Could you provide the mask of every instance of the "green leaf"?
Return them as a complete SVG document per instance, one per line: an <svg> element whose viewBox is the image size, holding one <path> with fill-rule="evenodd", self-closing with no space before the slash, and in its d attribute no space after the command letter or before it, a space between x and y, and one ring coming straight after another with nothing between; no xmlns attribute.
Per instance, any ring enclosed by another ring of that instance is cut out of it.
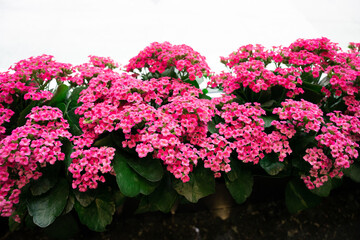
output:
<svg viewBox="0 0 360 240"><path fill-rule="evenodd" d="M305 209L309 208L314 207L320 203L321 199L320 197L311 193L311 192L305 185L302 181L295 179L297 180L293 180L289 181L286 187L285 194L285 202L288 209L290 213L296 213Z"/></svg>
<svg viewBox="0 0 360 240"><path fill-rule="evenodd" d="M71 155L74 150L74 146L73 145L70 141L66 140L66 142L65 140L62 147L62 151L65 155L65 159L64 160L66 170L67 172L70 165L72 162Z"/></svg>
<svg viewBox="0 0 360 240"><path fill-rule="evenodd" d="M311 192L316 195L321 197L325 197L329 196L330 192L332 189L332 180L330 179L326 182L320 187L312 189Z"/></svg>
<svg viewBox="0 0 360 240"><path fill-rule="evenodd" d="M169 177L167 177L168 175L165 176L161 182L161 183L154 192L147 196L143 196L140 201L138 208L135 213L141 213L155 211L161 211L165 213L171 212L170 211L177 200L178 199L178 195L171 185L171 181Z"/></svg>
<svg viewBox="0 0 360 240"><path fill-rule="evenodd" d="M187 83L188 83L197 88L200 89L198 82L196 80L192 81L188 79L188 80L183 81Z"/></svg>
<svg viewBox="0 0 360 240"><path fill-rule="evenodd" d="M272 121L276 120L277 118L273 116L261 116L260 119L261 117L264 121L264 128L267 128L273 126L271 125Z"/></svg>
<svg viewBox="0 0 360 240"><path fill-rule="evenodd" d="M81 192L77 190L73 190L73 192L77 201L84 207L88 207L95 199L95 192L93 190L89 190L85 192Z"/></svg>
<svg viewBox="0 0 360 240"><path fill-rule="evenodd" d="M33 216L33 222L38 226L43 228L48 226L61 214L64 209L66 205L69 192L69 187L67 183L66 179L60 179L58 183L57 183L55 187L45 194L29 199L27 207L30 215Z"/></svg>
<svg viewBox="0 0 360 240"><path fill-rule="evenodd" d="M51 106L55 106L59 103L63 102L66 98L67 94L69 90L69 86L68 86L65 84L60 84L57 88L57 89L52 98L47 105Z"/></svg>
<svg viewBox="0 0 360 240"><path fill-rule="evenodd" d="M27 120L26 116L31 112L32 108L38 105L38 102L36 101L32 101L25 109L20 112L17 123L17 126L21 126L25 124Z"/></svg>
<svg viewBox="0 0 360 240"><path fill-rule="evenodd" d="M149 212L154 212L158 210L150 201L148 196L143 196L140 200L137 210L136 209L135 213L138 214Z"/></svg>
<svg viewBox="0 0 360 240"><path fill-rule="evenodd" d="M284 170L285 166L285 165L283 162L279 162L278 159L271 158L268 154L264 158L259 161L260 165L268 174L273 176L276 175L283 170Z"/></svg>
<svg viewBox="0 0 360 240"><path fill-rule="evenodd" d="M218 128L216 128L216 124L217 125L214 121L214 120L210 121L208 123L208 131L211 133L218 133Z"/></svg>
<svg viewBox="0 0 360 240"><path fill-rule="evenodd" d="M158 183L148 181L135 172L132 168L128 165L126 160L127 156L124 155L117 152L114 157L113 164L114 170L116 174L116 180L120 190L124 195L130 197L134 197L141 193L147 195L154 191Z"/></svg>
<svg viewBox="0 0 360 240"><path fill-rule="evenodd" d="M323 95L323 93L321 93L322 87L322 86L315 84L310 83L305 81L303 81L302 86L304 88L312 91L319 94Z"/></svg>
<svg viewBox="0 0 360 240"><path fill-rule="evenodd" d="M356 162L354 163L350 166L351 167L343 170L343 171L345 175L345 176L349 177L354 181L358 183L360 183L360 166L359 162Z"/></svg>
<svg viewBox="0 0 360 240"><path fill-rule="evenodd" d="M43 171L43 175L37 180L32 183L30 187L30 190L33 196L38 196L45 193L55 186L58 180L59 171L60 169L60 165L58 164L54 164L56 165L51 165L46 167Z"/></svg>
<svg viewBox="0 0 360 240"><path fill-rule="evenodd" d="M227 172L227 177L225 177L225 183L227 188L234 199L238 204L245 202L247 198L251 195L253 184L253 177L250 170L241 166L237 161L239 160L232 160L231 163L231 170L228 174Z"/></svg>
<svg viewBox="0 0 360 240"><path fill-rule="evenodd" d="M68 110L65 114L65 118L68 122L70 126L70 131L72 134L77 136L82 134L82 131L79 125L79 121L80 117L79 115L75 114L75 109L77 108L75 108Z"/></svg>
<svg viewBox="0 0 360 240"><path fill-rule="evenodd" d="M125 158L128 164L128 165L140 175L149 181L154 182L160 181L163 176L163 168L161 164L159 159L139 158L129 156Z"/></svg>
<svg viewBox="0 0 360 240"><path fill-rule="evenodd" d="M81 223L85 224L88 228L94 231L101 232L106 230L106 226L112 222L112 217L115 212L115 203L111 199L111 195L107 193L107 194L103 193L103 194L97 196L95 200L87 207L83 207L79 202L75 201L75 208L78 215Z"/></svg>
<svg viewBox="0 0 360 240"><path fill-rule="evenodd" d="M210 170L205 168L201 166L199 166L194 169L192 173L189 173L190 181L185 183L178 179L173 183L173 187L179 194L184 196L187 200L193 203L199 202L198 200L215 192L215 182L213 174Z"/></svg>
<svg viewBox="0 0 360 240"><path fill-rule="evenodd" d="M156 210L159 210L166 213L169 212L175 203L177 199L177 195L176 191L172 188L171 184L170 179L166 178L165 177L159 186L153 193L148 196L149 200L150 203L156 207Z"/></svg>
<svg viewBox="0 0 360 240"><path fill-rule="evenodd" d="M79 97L82 90L86 89L87 88L83 86L79 86L79 87L74 88L71 93L68 99L69 99L69 109L72 109L78 107L80 104L78 102Z"/></svg>
<svg viewBox="0 0 360 240"><path fill-rule="evenodd" d="M73 194L71 192L68 197L67 203L64 209L63 214L66 214L70 212L74 207L75 202L75 198Z"/></svg>

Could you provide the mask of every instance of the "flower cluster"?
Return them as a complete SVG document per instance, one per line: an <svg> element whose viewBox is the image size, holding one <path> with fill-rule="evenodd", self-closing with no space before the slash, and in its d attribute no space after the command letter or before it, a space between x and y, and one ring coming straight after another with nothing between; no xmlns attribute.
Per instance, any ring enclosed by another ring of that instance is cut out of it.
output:
<svg viewBox="0 0 360 240"><path fill-rule="evenodd" d="M52 95L51 91L40 90L45 88L51 80L55 79L58 81L66 81L72 72L72 65L61 63L54 61L52 56L46 55L42 55L37 57L32 57L28 59L20 61L10 68L11 72L7 72L0 74L0 102L4 102L8 104L12 103L13 101L12 95L17 94L24 94L24 100L40 100L42 99L47 100L51 99Z"/></svg>
<svg viewBox="0 0 360 240"><path fill-rule="evenodd" d="M92 147L87 150L79 149L75 151L71 154L72 162L68 169L70 173L72 173L73 178L72 186L74 189L78 187L80 192L84 192L88 189L96 189L98 185L98 181L105 182L104 176L98 174L112 173L111 161L115 154L115 148L109 147L102 147L98 148Z"/></svg>
<svg viewBox="0 0 360 240"><path fill-rule="evenodd" d="M199 154L204 163L204 168L210 168L214 173L214 177L221 177L221 171L225 172L229 172L231 170L230 163L230 156L233 150L233 144L226 139L222 136L216 133L212 133L210 137L204 139L199 145L201 148Z"/></svg>
<svg viewBox="0 0 360 240"><path fill-rule="evenodd" d="M28 119L25 125L17 128L12 131L11 135L7 136L0 141L0 181L1 185L0 194L0 208L1 216L11 216L14 210L14 206L19 202L19 196L23 187L32 179L36 180L41 176L41 172L39 171L39 167L44 167L48 164L53 164L57 161L64 160L65 156L61 151L62 144L60 140L65 138L69 139L71 135L68 131L69 125L62 117L62 113L59 109L45 106L43 107L35 107L27 117Z"/></svg>
<svg viewBox="0 0 360 240"><path fill-rule="evenodd" d="M300 76L302 72L302 69L298 67L279 67L274 70L270 70L265 67L273 60L277 63L279 54L277 54L273 51L265 51L261 45L247 45L242 47L236 52L230 54L228 58L221 57L221 61L229 67L233 72L233 74L223 72L218 75L212 76L211 80L207 85L213 88L216 87L223 89L225 93L230 94L243 87L249 87L254 92L258 93L261 91L265 91L276 85L281 86L288 90L287 95L288 97L292 97L301 93L303 93L303 89L299 86L303 84Z"/></svg>
<svg viewBox="0 0 360 240"><path fill-rule="evenodd" d="M204 74L209 75L210 73L210 69L206 62L204 57L190 47L186 45L173 45L168 42L160 43L154 42L143 50L136 56L134 58L130 59L129 63L126 67L127 72L132 71L136 69L148 68L151 73L157 72L162 73L167 69L174 67L180 72L184 71L189 75L189 79L193 81L197 77L201 78Z"/></svg>
<svg viewBox="0 0 360 240"><path fill-rule="evenodd" d="M3 126L2 126L5 122L9 122L11 117L14 113L12 110L5 108L4 107L4 106L0 104L0 141L2 138L4 137L2 137L6 130L7 129Z"/></svg>
<svg viewBox="0 0 360 240"><path fill-rule="evenodd" d="M309 162L311 166L310 176L301 176L309 189L322 186L324 182L328 181L328 176L332 178L335 177L343 177L343 169L349 168L353 162L358 156L358 152L356 149L359 145L341 132L340 128L329 122L327 125L322 127L320 134L314 138L318 141L318 148L306 149L307 154L303 157L305 161ZM343 124L339 121L335 119L338 125L342 125ZM329 154L324 154L328 151L329 149Z"/></svg>
<svg viewBox="0 0 360 240"><path fill-rule="evenodd" d="M323 113L320 108L316 105L310 102L306 101L302 99L301 101L296 101L291 99L287 99L281 103L282 107L274 108L273 114L278 114L281 120L287 120L294 125L299 128L307 132L313 131L318 132L323 122Z"/></svg>
<svg viewBox="0 0 360 240"><path fill-rule="evenodd" d="M251 162L255 164L264 157L264 150L268 153L271 151L267 134L264 131L264 120L259 116L265 115L265 111L260 108L260 104L255 103L255 104L248 103L241 105L234 102L233 103L225 104L222 108L221 117L226 122L217 124L216 126L219 130L219 132L224 138L233 143L233 147L236 151L238 155L238 159L244 162Z"/></svg>

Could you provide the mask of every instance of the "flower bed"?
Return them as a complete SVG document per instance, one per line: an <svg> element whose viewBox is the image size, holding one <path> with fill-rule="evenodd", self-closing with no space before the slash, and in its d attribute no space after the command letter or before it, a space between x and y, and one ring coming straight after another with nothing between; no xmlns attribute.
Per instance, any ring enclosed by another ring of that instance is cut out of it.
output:
<svg viewBox="0 0 360 240"><path fill-rule="evenodd" d="M279 47L269 50L259 45L245 45L221 60L229 70L216 74L211 71L202 55L185 45L173 45L169 43L153 43L129 61L128 65L121 67L109 58L90 56L90 62L76 66L57 62L47 55L22 60L0 75L0 212L2 217L9 217L9 226L13 231L30 221L41 227L47 227L59 217L75 211L81 223L96 231L104 231L126 199L136 198L140 201L137 212L156 211L168 212L178 203L195 202L215 192L215 182L223 182L236 202L243 203L251 194L254 176L267 176L286 179L285 199L288 211L295 212L314 206L333 189L341 185L344 174L355 181L360 182L360 171L358 151L360 136L360 53L360 44L351 43L346 53L325 37L320 39L297 40L288 47ZM209 98L207 89L200 89L198 82L202 79L208 80L208 88L216 88L223 92L221 97Z"/></svg>

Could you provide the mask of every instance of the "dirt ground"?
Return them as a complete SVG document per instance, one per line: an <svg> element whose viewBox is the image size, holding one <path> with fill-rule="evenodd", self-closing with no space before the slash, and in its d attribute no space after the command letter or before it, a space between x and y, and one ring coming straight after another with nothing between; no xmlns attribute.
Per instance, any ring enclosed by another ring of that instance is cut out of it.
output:
<svg viewBox="0 0 360 240"><path fill-rule="evenodd" d="M285 239L298 240L302 239L319 240L360 240L360 184L347 181L343 187L332 191L330 197L324 199L318 207L293 215L288 212L285 206L282 186L272 187L271 183L255 187L252 195L244 204L229 206L224 205L221 209L209 209L209 199L201 200L198 204L186 205L180 205L175 214L165 214L157 212L134 215L134 207L130 204L125 204L123 213L115 217L113 222L105 233L95 233L88 230L84 227L78 230L76 234L67 239L105 240L120 239L138 240L142 239L191 240L205 240L209 239L220 240L261 239ZM42 240L56 239L51 232L36 228L35 229L7 234L3 232L1 240L43 239ZM213 214L217 211L224 214L229 213L228 219L223 220Z"/></svg>

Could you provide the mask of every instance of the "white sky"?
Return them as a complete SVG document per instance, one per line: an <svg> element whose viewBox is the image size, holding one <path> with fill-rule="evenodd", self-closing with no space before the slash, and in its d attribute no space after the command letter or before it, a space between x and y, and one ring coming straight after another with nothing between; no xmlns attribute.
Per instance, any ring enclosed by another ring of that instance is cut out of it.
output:
<svg viewBox="0 0 360 240"><path fill-rule="evenodd" d="M168 41L174 44L187 44L207 58L208 63L214 72L223 68L219 60L219 56L226 56L231 52L246 44L262 44L267 47L278 45L287 45L299 38L315 38L324 36L339 44L344 50L349 42L360 42L360 0L354 0L290 0L255 0L251 1L231 0L117 0L0 0L0 70L4 71L14 63L22 59L43 54L53 55L57 61L75 64L86 62L88 54L112 58L121 64L126 65L128 60L153 41L159 42Z"/></svg>

